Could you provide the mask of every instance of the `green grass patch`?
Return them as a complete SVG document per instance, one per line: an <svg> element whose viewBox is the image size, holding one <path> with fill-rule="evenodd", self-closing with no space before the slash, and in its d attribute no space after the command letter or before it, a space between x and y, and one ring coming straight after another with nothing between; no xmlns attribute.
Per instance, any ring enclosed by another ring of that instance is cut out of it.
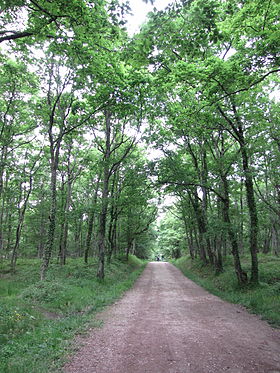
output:
<svg viewBox="0 0 280 373"><path fill-rule="evenodd" d="M106 276L104 282L96 279L97 264L94 260L87 266L79 259L69 259L66 266L61 266L52 262L45 282L39 281L39 272L40 264L39 260L19 260L15 275L9 273L7 263L2 261L0 265L0 357L0 373L37 373L58 372L69 349L75 334L85 332L89 326L95 326L94 313L112 303L131 287L145 267L145 263L130 255L128 263L121 258L113 260L111 264L106 266Z"/></svg>
<svg viewBox="0 0 280 373"><path fill-rule="evenodd" d="M251 312L259 315L275 327L280 327L280 258L272 256L259 254L259 265L260 283L254 286L250 285L240 288L237 283L231 257L224 260L224 272L216 276L211 266L205 266L198 259L193 260L189 257L183 257L173 262L186 276L212 293L232 303L243 305ZM250 266L250 257L246 256L242 258L242 266L249 274Z"/></svg>

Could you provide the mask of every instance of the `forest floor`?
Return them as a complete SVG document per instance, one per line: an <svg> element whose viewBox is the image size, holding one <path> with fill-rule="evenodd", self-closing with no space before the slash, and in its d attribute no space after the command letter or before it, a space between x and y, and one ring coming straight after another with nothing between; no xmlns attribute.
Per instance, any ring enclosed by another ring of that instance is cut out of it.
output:
<svg viewBox="0 0 280 373"><path fill-rule="evenodd" d="M75 341L77 348L75 355L69 358L69 362L64 367L64 373L204 373L220 372L237 373L280 373L280 330L272 328L257 316L248 313L243 307L230 304L209 293L185 277L179 270L169 263L158 262L148 264L142 275L131 290L127 292L123 298L97 316L104 322L103 327L89 330L87 336L78 337Z"/></svg>

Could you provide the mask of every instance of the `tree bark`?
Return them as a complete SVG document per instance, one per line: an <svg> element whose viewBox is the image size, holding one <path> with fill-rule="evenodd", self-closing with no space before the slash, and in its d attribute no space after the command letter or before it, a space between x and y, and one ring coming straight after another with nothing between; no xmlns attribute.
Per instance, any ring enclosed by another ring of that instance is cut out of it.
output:
<svg viewBox="0 0 280 373"><path fill-rule="evenodd" d="M245 176L245 182L247 201L250 218L250 241L251 263L251 282L257 283L259 279L258 270L258 259L257 255L258 249L258 221L257 210L255 201L254 192L253 180L251 172L249 165L247 150L244 144L240 144L243 163L243 168Z"/></svg>
<svg viewBox="0 0 280 373"><path fill-rule="evenodd" d="M198 233L199 251L200 258L204 264L207 264L208 262L205 248L207 245L205 236L207 231L206 226L204 219L203 213L200 206L199 205L199 199L197 193L196 189L193 193L193 197L189 191L189 195L194 209L197 222L198 229Z"/></svg>
<svg viewBox="0 0 280 373"><path fill-rule="evenodd" d="M66 264L66 252L67 248L68 232L68 221L70 204L71 198L72 186L73 180L68 176L67 184L66 199L63 213L63 217L62 232L60 245L59 252L59 258L61 266Z"/></svg>
<svg viewBox="0 0 280 373"><path fill-rule="evenodd" d="M248 151L244 135L243 125L236 108L235 104L232 101L232 110L234 114L234 122L218 105L218 109L220 113L230 126L234 133L234 137L238 142L240 149L242 160L243 171L245 180L245 184L247 203L249 212L250 220L250 242L251 264L251 277L250 279L252 283L258 283L259 278L258 271L258 259L257 255L258 249L258 221L257 210L255 201L253 181L252 173L250 168Z"/></svg>
<svg viewBox="0 0 280 373"><path fill-rule="evenodd" d="M57 191L56 187L57 183L57 179L58 157L58 151L56 152L51 148L51 203L49 217L49 225L46 245L44 249L43 257L40 274L41 280L44 280L48 269L51 256L53 250L55 233L56 224L57 202Z"/></svg>
<svg viewBox="0 0 280 373"><path fill-rule="evenodd" d="M105 128L106 144L104 157L103 182L101 202L101 210L99 218L99 224L98 247L98 252L99 260L98 264L97 277L100 279L104 279L105 273L104 274L105 256L105 247L106 229L106 225L108 205L109 188L110 170L110 164L109 164L111 152L111 113L106 110L105 113Z"/></svg>
<svg viewBox="0 0 280 373"><path fill-rule="evenodd" d="M88 260L90 248L91 247L93 228L96 211L96 206L98 193L100 180L100 176L98 176L98 178L95 189L94 197L93 199L91 208L89 212L88 225L87 235L86 240L86 248L84 254L84 260L85 264L88 264Z"/></svg>
<svg viewBox="0 0 280 373"><path fill-rule="evenodd" d="M234 260L234 265L235 271L239 285L243 285L247 283L247 274L242 268L240 260L237 237L234 232L230 218L229 209L230 204L228 182L226 175L221 175L222 182L224 191L224 197L222 201L223 207L223 217L225 224L227 228L227 232L231 243L231 250Z"/></svg>
<svg viewBox="0 0 280 373"><path fill-rule="evenodd" d="M11 271L15 273L16 264L20 242L22 229L24 223L25 215L26 210L30 195L32 191L33 187L33 175L34 177L33 171L37 161L37 159L32 166L30 171L29 178L29 188L23 200L23 204L21 208L19 205L19 214L18 223L16 231L16 237L14 246L12 250L11 267ZM21 190L21 196L22 194L22 184L20 188Z"/></svg>

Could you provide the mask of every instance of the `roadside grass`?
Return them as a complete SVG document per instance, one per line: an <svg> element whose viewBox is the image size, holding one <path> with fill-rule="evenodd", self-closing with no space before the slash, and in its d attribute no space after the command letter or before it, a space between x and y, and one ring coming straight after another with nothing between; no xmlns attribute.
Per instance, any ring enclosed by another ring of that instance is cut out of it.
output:
<svg viewBox="0 0 280 373"><path fill-rule="evenodd" d="M103 282L96 278L97 263L94 261L86 266L81 259L69 259L66 266L61 266L52 262L45 282L39 281L39 272L40 264L39 260L19 259L15 275L9 272L8 262L0 261L0 373L43 373L58 372L64 361L67 354L74 348L73 339L76 334L86 332L88 328L101 325L94 318L94 313L112 303L131 287L144 269L146 263L130 255L128 263L121 258L113 260L111 264L106 266L106 276Z"/></svg>
<svg viewBox="0 0 280 373"><path fill-rule="evenodd" d="M243 305L251 312L259 315L275 327L280 327L280 259L274 256L259 254L259 263L260 283L254 286L249 284L243 288L239 287L236 279L231 257L224 260L224 272L218 275L215 274L210 266L205 266L197 259L193 260L189 257L182 257L172 263L183 272L183 274L212 293L232 303ZM242 259L242 265L249 275L250 265L250 257L245 255Z"/></svg>

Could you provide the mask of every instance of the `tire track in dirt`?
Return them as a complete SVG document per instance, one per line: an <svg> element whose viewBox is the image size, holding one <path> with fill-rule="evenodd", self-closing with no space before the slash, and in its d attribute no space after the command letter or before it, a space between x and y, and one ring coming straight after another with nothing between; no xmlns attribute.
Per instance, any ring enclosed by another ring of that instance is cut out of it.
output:
<svg viewBox="0 0 280 373"><path fill-rule="evenodd" d="M79 337L75 343L82 345L78 351L64 367L64 373L217 373L221 372L236 373L280 373L280 331L272 328L265 322L238 306L232 305L209 293L182 275L180 271L169 263L156 262L149 264L133 288L125 294L123 298L100 314L98 318L104 320L104 326L99 329L92 329L86 337Z"/></svg>

